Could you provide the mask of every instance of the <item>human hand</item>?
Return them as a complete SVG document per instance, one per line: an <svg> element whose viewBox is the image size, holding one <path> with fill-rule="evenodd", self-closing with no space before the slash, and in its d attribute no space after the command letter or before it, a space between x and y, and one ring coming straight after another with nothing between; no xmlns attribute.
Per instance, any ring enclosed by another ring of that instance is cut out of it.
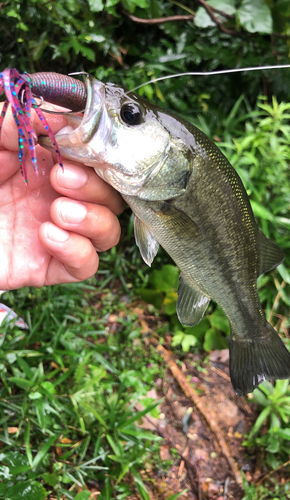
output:
<svg viewBox="0 0 290 500"><path fill-rule="evenodd" d="M97 251L105 251L117 244L120 236L120 226L116 216L125 208L125 202L116 191L97 176L92 168L65 160L63 170L54 160L52 154L37 145L36 147L39 175L36 176L27 155L28 186L24 182L19 166L17 129L9 109L1 132L0 151L0 289L9 290L27 286L40 286L80 281L89 278L97 271L99 261ZM46 118L54 134L68 123L63 116L46 114ZM38 136L46 134L38 117L32 113L32 126Z"/></svg>

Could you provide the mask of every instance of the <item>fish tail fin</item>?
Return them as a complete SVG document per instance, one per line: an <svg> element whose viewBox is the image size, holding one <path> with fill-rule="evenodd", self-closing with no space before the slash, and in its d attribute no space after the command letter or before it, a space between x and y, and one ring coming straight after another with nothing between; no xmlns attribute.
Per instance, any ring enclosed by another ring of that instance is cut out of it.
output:
<svg viewBox="0 0 290 500"><path fill-rule="evenodd" d="M237 395L244 396L253 391L259 384L265 380L287 379L290 378L290 354L275 329L268 323L265 324L261 332L253 338L246 338L240 339L235 335L230 341L230 374L233 387Z"/></svg>

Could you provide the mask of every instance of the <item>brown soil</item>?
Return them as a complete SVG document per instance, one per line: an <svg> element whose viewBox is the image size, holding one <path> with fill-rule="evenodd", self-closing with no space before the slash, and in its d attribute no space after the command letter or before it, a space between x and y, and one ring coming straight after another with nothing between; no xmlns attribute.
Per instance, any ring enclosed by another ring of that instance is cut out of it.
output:
<svg viewBox="0 0 290 500"><path fill-rule="evenodd" d="M155 479L154 488L150 487L153 499L165 499L187 488L188 492L181 496L180 500L220 500L229 499L240 500L243 496L242 490L237 483L227 460L223 454L218 440L209 427L206 421L189 398L185 396L168 368L163 380L158 380L159 389L158 395L166 398L161 407L161 418L153 423L150 417L144 418L142 427L154 429L165 439L159 453L161 458L170 459L172 447L178 452L179 456L175 458L172 466L163 477L154 477L154 470L150 471L150 477ZM228 359L222 363L218 361L211 361L205 366L197 355L188 354L185 361L180 368L182 373L190 382L198 394L203 406L208 409L208 416L211 421L217 424L233 458L239 470L247 472L248 480L253 472L253 465L246 456L245 449L242 445L244 435L248 433L256 417L253 409L247 403L244 398L238 398L233 391L229 378ZM212 352L212 359L220 353Z"/></svg>
<svg viewBox="0 0 290 500"><path fill-rule="evenodd" d="M246 450L242 445L245 436L250 430L256 418L255 405L249 405L246 400L235 395L229 378L229 354L227 349L222 351L213 351L210 356L182 353L183 362L176 360L177 355L171 355L177 364L178 376L173 375L169 362L163 359L166 367L164 378L157 380L156 388L147 395L156 399L164 398L159 419L155 419L149 416L144 417L140 427L156 431L164 440L160 448L160 466L149 465L142 475L153 500L167 500L171 496L187 489L186 493L179 497L182 500L239 500L245 495L237 479L243 469L249 482L255 474L254 463L246 454ZM149 314L146 305L139 303L131 309L137 313L144 337L144 343L148 345L153 342L159 351L155 334L157 321ZM182 389L177 379L181 377L190 385L198 401L193 401ZM167 336L165 340L163 352L170 353L171 336ZM163 460L172 462L165 474L161 473ZM140 498L137 493L128 500L136 500ZM224 454L223 442L227 449L228 457ZM201 413L197 405L202 407L205 417ZM114 321L111 321L110 327L114 328ZM212 428L217 428L218 433L213 432ZM143 408L137 405L137 409Z"/></svg>

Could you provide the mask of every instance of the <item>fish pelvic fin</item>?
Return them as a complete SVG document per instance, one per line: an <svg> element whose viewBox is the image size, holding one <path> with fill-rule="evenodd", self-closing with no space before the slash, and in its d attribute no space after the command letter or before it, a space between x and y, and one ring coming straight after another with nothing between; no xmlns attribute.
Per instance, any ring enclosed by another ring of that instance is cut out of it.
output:
<svg viewBox="0 0 290 500"><path fill-rule="evenodd" d="M142 221L135 215L134 218L134 231L136 243L139 248L142 257L144 261L147 265L151 267L151 265L158 251L159 244L155 238L150 232Z"/></svg>
<svg viewBox="0 0 290 500"><path fill-rule="evenodd" d="M230 339L230 374L233 387L238 396L245 396L265 380L287 379L290 378L290 354L275 329L267 322L263 327L263 331L253 339L249 338L240 339L235 337Z"/></svg>
<svg viewBox="0 0 290 500"><path fill-rule="evenodd" d="M197 284L195 288L192 284L188 284L181 274L180 277L180 281L178 291L177 310L177 314L180 321L183 325L188 326L194 326L200 322L204 314L211 299L205 296L197 286Z"/></svg>

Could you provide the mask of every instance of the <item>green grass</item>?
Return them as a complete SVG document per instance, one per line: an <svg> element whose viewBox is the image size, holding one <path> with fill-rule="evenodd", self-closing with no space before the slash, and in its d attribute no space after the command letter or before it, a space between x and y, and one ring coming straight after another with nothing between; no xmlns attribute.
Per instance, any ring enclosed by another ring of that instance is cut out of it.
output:
<svg viewBox="0 0 290 500"><path fill-rule="evenodd" d="M101 298L96 292L96 286L85 284L46 287L40 290L28 288L4 294L2 300L24 317L29 326L29 330L20 330L11 323L3 323L0 329L0 369L2 382L0 392L0 441L2 445L0 452L0 499L13 500L21 499L38 500L46 498L49 493L55 498L84 500L88 498L86 489L96 485L101 492L98 499L127 498L133 488L143 499L149 499L140 471L154 441L161 439L147 431L136 427L136 423L147 411L156 412L157 402L143 398L152 386L154 377L158 371L158 356L141 345L140 332L137 315L127 310L125 303L120 303L120 294L113 290L103 289ZM124 314L116 320L118 328L115 334L108 332L107 322L110 313L122 310ZM135 410L135 403L141 399L144 408L142 412ZM78 489L84 489L82 493L77 494Z"/></svg>

